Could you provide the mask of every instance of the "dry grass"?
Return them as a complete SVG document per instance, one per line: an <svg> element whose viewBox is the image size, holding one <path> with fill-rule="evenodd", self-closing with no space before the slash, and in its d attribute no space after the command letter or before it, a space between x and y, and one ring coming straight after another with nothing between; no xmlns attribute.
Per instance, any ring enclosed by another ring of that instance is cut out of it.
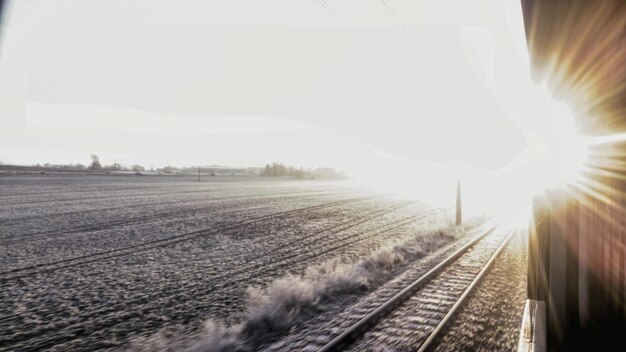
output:
<svg viewBox="0 0 626 352"><path fill-rule="evenodd" d="M307 269L302 275L289 275L276 280L265 287L249 287L248 292L247 308L238 324L228 326L212 320L207 320L202 331L193 342L183 342L178 338L165 338L162 334L134 341L133 350L145 351L149 350L203 352L251 351L275 340L300 324L323 311L327 310L330 304L340 298L350 295L359 295L371 290L375 284L392 277L395 272L466 233L469 228L478 226L480 219L459 227L440 223L422 229L409 239L378 249L356 263L342 263L336 260Z"/></svg>

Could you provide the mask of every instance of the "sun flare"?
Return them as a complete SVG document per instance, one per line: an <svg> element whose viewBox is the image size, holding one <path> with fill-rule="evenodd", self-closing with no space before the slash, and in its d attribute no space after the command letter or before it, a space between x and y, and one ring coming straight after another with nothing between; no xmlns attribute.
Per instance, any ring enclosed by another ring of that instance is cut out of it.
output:
<svg viewBox="0 0 626 352"><path fill-rule="evenodd" d="M538 164L539 168L535 171L542 176L535 191L540 192L546 189L580 182L590 155L590 138L584 135L578 122L578 113L566 103L555 99L544 84L536 86L536 93L531 97L537 116L540 120L543 131L538 132L542 137L528 139L529 147L533 150L538 151L545 162Z"/></svg>

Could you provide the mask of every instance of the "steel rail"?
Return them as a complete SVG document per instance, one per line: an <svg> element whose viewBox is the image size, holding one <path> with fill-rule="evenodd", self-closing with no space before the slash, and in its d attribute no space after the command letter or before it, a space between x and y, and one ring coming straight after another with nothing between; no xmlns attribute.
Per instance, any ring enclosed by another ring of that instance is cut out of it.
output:
<svg viewBox="0 0 626 352"><path fill-rule="evenodd" d="M368 314L318 350L318 352L323 352L338 351L355 340L359 336L383 317L389 313L426 284L438 274L461 256L496 228L496 225L491 225L469 242L457 250L443 261L389 299L383 304Z"/></svg>
<svg viewBox="0 0 626 352"><path fill-rule="evenodd" d="M473 290L485 275L509 241L513 235L517 233L517 231L511 231L511 233L507 236L482 269L462 294L453 306L429 335L427 339L423 342L417 352L423 352L427 351L439 334L452 319L455 314Z"/></svg>

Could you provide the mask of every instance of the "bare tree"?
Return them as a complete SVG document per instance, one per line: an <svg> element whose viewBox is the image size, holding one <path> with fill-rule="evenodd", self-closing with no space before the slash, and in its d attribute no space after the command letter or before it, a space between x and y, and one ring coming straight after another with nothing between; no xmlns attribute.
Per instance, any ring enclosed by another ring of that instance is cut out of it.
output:
<svg viewBox="0 0 626 352"><path fill-rule="evenodd" d="M92 161L89 167L89 169L94 170L98 170L102 167L100 163L99 158L97 155L93 154L91 156Z"/></svg>
<svg viewBox="0 0 626 352"><path fill-rule="evenodd" d="M145 170L145 168L143 166L139 165L133 165L132 167L132 171L135 172L144 172Z"/></svg>

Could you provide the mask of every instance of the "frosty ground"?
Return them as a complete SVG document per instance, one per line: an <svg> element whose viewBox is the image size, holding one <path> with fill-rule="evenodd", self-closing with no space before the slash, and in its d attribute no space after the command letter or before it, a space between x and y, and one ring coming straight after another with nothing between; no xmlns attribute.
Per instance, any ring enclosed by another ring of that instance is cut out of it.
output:
<svg viewBox="0 0 626 352"><path fill-rule="evenodd" d="M447 229L452 213L446 209L365 190L348 181L335 182L303 181L257 177L210 177L198 182L192 177L152 176L117 176L1 175L0 180L0 258L2 290L0 294L0 350L73 350L126 349L144 338L151 339L165 331L183 336L195 336L204 321L218 322L223 327L232 326L260 311L250 311L250 292L260 292L255 300L272 300L267 295L286 283L321 280L329 285L329 276L320 279L319 268L331 262L335 274L349 272L358 280L370 280L360 270L394 269L401 260L415 260L425 254L415 246L380 252L392 244L420 244L435 247L455 238L449 236L433 242L432 229Z"/></svg>

